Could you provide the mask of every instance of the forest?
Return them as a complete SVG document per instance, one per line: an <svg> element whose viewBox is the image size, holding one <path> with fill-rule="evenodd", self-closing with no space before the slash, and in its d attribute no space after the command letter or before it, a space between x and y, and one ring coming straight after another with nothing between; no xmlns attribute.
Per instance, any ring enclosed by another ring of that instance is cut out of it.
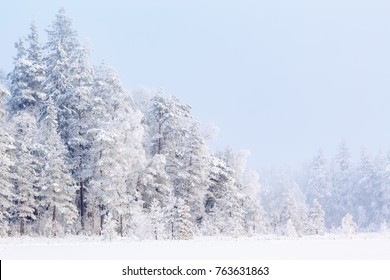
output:
<svg viewBox="0 0 390 280"><path fill-rule="evenodd" d="M321 149L306 166L298 169L262 170L255 171L247 167L248 150L234 151L228 147L220 151L212 152L207 145L209 134L191 112L191 107L161 90L135 94L125 89L114 69L105 63L95 66L89 63L89 48L81 43L70 19L61 8L47 31L47 42L42 43L35 23L31 24L29 34L16 42L13 71L0 80L0 236L31 236L100 235L111 238L118 236L145 239L191 239L197 236L230 236L235 237L272 234L289 236L322 235L329 232L351 234L362 232L387 231L390 214L390 154L371 155L363 150L359 161L353 163L347 144L342 141L335 156L328 158Z"/></svg>

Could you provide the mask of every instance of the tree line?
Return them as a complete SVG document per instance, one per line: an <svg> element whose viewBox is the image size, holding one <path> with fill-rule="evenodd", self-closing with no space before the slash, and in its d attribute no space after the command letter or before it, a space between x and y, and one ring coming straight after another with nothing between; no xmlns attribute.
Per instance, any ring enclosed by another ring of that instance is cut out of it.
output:
<svg viewBox="0 0 390 280"><path fill-rule="evenodd" d="M47 42L42 44L35 24L31 24L29 35L17 41L14 68L0 87L0 236L62 236L66 234L102 235L107 237L122 236L151 239L188 239L201 235L211 236L218 235L237 236L263 234L279 234L295 236L341 230L350 234L361 230L377 230L385 225L390 215L389 175L390 169L389 156L380 156L376 160L364 153L358 166L351 163L347 145L342 144L336 159L328 162L321 151L308 167L295 174L283 171L258 173L247 168L246 161L250 153L246 150L232 151L229 147L214 154L206 146L207 134L202 129L200 122L192 115L190 106L182 103L175 97L159 91L137 97L123 88L115 71L108 65L91 66L89 62L89 49L80 43L70 19L62 8L47 30Z"/></svg>

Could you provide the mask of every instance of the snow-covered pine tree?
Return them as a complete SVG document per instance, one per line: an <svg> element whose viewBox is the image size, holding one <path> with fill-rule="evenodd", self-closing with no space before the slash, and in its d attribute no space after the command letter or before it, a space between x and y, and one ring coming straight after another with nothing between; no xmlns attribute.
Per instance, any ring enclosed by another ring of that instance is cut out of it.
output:
<svg viewBox="0 0 390 280"><path fill-rule="evenodd" d="M204 215L204 209L203 204L206 191L205 182L207 175L208 153L205 147L203 138L200 132L199 123L192 118L190 111L190 107L179 102L177 98L169 96L159 93L152 99L151 106L145 117L145 123L148 127L147 142L149 145L149 151L150 157L160 153L166 157L166 171L170 177L174 190L174 196L177 198L182 198L191 209L191 213L194 225L200 226Z"/></svg>
<svg viewBox="0 0 390 280"><path fill-rule="evenodd" d="M28 65L27 54L25 46L25 42L23 39L19 39L15 44L15 46L17 53L13 61L14 67L13 71L9 74L11 95L9 105L12 111L15 111L23 109L35 103L34 97L30 93L28 75Z"/></svg>
<svg viewBox="0 0 390 280"><path fill-rule="evenodd" d="M341 223L341 232L347 235L351 235L359 233L358 232L358 228L356 224L353 220L353 216L348 213L342 218Z"/></svg>
<svg viewBox="0 0 390 280"><path fill-rule="evenodd" d="M258 234L264 234L268 232L269 226L266 220L266 214L264 210L261 206L256 197L245 196L243 206L244 204L244 229L247 235L251 236Z"/></svg>
<svg viewBox="0 0 390 280"><path fill-rule="evenodd" d="M13 171L16 177L15 179L16 199L17 203L16 208L17 217L19 222L19 231L20 235L26 234L26 227L27 223L36 220L36 212L39 206L38 193L42 183L39 176L43 166L43 162L40 156L42 153L42 148L38 142L37 133L37 126L35 118L28 112L20 111L13 118L14 129L15 131L16 161L15 168Z"/></svg>
<svg viewBox="0 0 390 280"><path fill-rule="evenodd" d="M297 197L300 205L303 206L304 198L299 191L299 187L295 180L294 176L292 175L290 170L273 170L270 172L263 172L261 178L262 192L263 196L262 205L268 214L270 218L270 223L272 224L272 228L271 232L279 234L283 234L283 233L287 219L282 219L281 214L285 209L287 201L292 197ZM296 192L292 192L293 188L297 190Z"/></svg>
<svg viewBox="0 0 390 280"><path fill-rule="evenodd" d="M348 148L344 140L339 146L337 154L334 163L332 175L333 175L332 182L333 187L329 201L332 206L332 211L328 208L325 209L328 216L330 224L334 226L342 217L344 212L348 212L352 213L354 209L354 204L353 195L354 191L353 184L353 172L352 167L351 156Z"/></svg>
<svg viewBox="0 0 390 280"><path fill-rule="evenodd" d="M91 114L93 102L91 102L93 77L92 70L87 63L88 51L85 47L81 47L77 37L77 33L72 26L72 21L66 14L62 7L57 14L55 19L50 27L47 31L48 35L48 41L46 45L46 54L44 58L45 63L46 79L43 85L44 93L53 99L58 109L58 122L60 135L69 152L70 163L73 168L72 174L78 185L78 197L77 201L79 208L81 228L84 229L85 207L85 197L86 185L91 175L90 156L90 143L88 140L88 131L93 121Z"/></svg>
<svg viewBox="0 0 390 280"><path fill-rule="evenodd" d="M218 234L238 236L244 234L244 215L241 202L243 195L239 192L237 183L233 176L234 171L231 168L227 167L225 162L217 158L212 157L211 160L208 189L208 193L206 197L205 211L209 215L208 220L212 221L217 229Z"/></svg>
<svg viewBox="0 0 390 280"><path fill-rule="evenodd" d="M376 228L375 223L378 222L377 218L378 210L380 207L379 205L382 195L379 191L381 187L380 176L378 168L375 165L372 157L368 155L366 151L362 151L359 164L357 169L356 182L355 187L357 190L355 199L356 203L355 207L357 210L360 209L355 215L357 224L359 228L368 227L374 229Z"/></svg>
<svg viewBox="0 0 390 280"><path fill-rule="evenodd" d="M177 200L176 208L175 231L175 239L181 240L185 240L192 239L194 234L193 233L193 224L191 215L190 210L190 208L183 199L179 198Z"/></svg>
<svg viewBox="0 0 390 280"><path fill-rule="evenodd" d="M181 135L183 132L181 129L180 125L183 125L183 119L190 117L190 107L187 105L181 104L176 97L169 96L160 91L152 100L151 105L145 117L145 122L149 129L148 134L149 149L151 155L159 154L174 155L179 144L184 144L182 143L177 143L182 139Z"/></svg>
<svg viewBox="0 0 390 280"><path fill-rule="evenodd" d="M3 237L7 235L9 230L9 219L11 215L11 208L14 202L14 189L13 182L14 176L11 170L14 170L15 160L15 151L14 140L10 132L10 128L8 123L6 122L7 114L6 110L4 108L5 100L9 95L8 91L0 84L0 159L1 157L0 171L0 237Z"/></svg>
<svg viewBox="0 0 390 280"><path fill-rule="evenodd" d="M230 162L234 171L233 175L238 183L238 191L242 194L242 198L240 200L241 209L244 221L246 232L251 235L256 232L259 233L267 232L267 227L264 215L265 215L264 210L260 203L259 195L260 191L260 175L256 171L247 169L247 162L250 155L250 151L245 149L235 153L226 148L227 152L225 152L225 158L227 158L229 153L231 156Z"/></svg>
<svg viewBox="0 0 390 280"><path fill-rule="evenodd" d="M316 198L321 204L325 205L327 210L331 210L333 207L332 205L328 205L329 199L331 195L332 189L332 180L326 158L323 153L322 148L316 157L311 162L308 174L308 179L305 192L307 197L308 201L312 201Z"/></svg>
<svg viewBox="0 0 390 280"><path fill-rule="evenodd" d="M160 204L157 199L153 199L150 208L150 220L152 228L153 238L156 240L164 239L165 238L164 234L165 230L165 225L163 209L161 208Z"/></svg>
<svg viewBox="0 0 390 280"><path fill-rule="evenodd" d="M44 68L42 54L43 49L40 43L36 26L33 22L30 26L30 33L26 40L29 44L27 50L24 45L24 40L20 40L14 45L17 49L17 55L14 60L14 69L10 75L12 96L9 102L10 107L13 113L18 112L16 111L28 109L36 116L38 116L44 98L44 94L42 91L42 84L45 78Z"/></svg>
<svg viewBox="0 0 390 280"><path fill-rule="evenodd" d="M390 154L380 154L378 158L377 166L378 170L379 180L380 184L372 192L373 197L372 197L371 201L374 214L373 220L377 224L377 228L383 220L390 220L390 159Z"/></svg>
<svg viewBox="0 0 390 280"><path fill-rule="evenodd" d="M169 177L165 170L166 165L166 161L165 156L160 154L156 154L151 158L149 163L144 171L141 175L138 183L138 187L141 193L145 208L150 209L153 200L157 200L162 207L166 207L166 199L173 191L172 185Z"/></svg>
<svg viewBox="0 0 390 280"><path fill-rule="evenodd" d="M75 203L76 195L76 186L71 174L71 167L66 163L67 155L67 151L58 133L57 111L51 96L46 102L43 114L40 119L40 141L44 149L44 157L45 163L42 176L43 186L40 194L41 200L41 204L46 212L44 215L44 224L46 224L46 229L45 234L51 236L58 236L65 232L70 232L75 221L78 215Z"/></svg>
<svg viewBox="0 0 390 280"><path fill-rule="evenodd" d="M102 235L104 239L112 240L116 235L117 237L117 229L118 223L117 225L117 220L113 218L111 212L109 212L104 220L104 225L103 223L102 228L101 235Z"/></svg>
<svg viewBox="0 0 390 280"><path fill-rule="evenodd" d="M194 223L196 226L200 227L205 214L204 209L204 201L206 193L206 182L208 174L209 160L210 156L205 146L203 138L200 131L200 126L198 122L191 119L187 120L189 127L185 128L182 128L182 147L178 146L176 147L178 159L178 167L175 173L176 177L174 180L174 190L175 196L184 199L190 207Z"/></svg>
<svg viewBox="0 0 390 280"><path fill-rule="evenodd" d="M53 97L55 102L60 108L60 110L65 110L67 106L66 102L67 96L74 87L77 78L74 74L77 64L78 53L80 50L80 44L77 38L77 33L72 26L72 21L66 14L64 8L61 8L57 14L55 19L47 31L48 35L48 41L45 48L46 52L44 59L47 76L43 86L46 94ZM61 124L64 120L60 119L59 121ZM61 112L60 117L61 116L66 112Z"/></svg>
<svg viewBox="0 0 390 280"><path fill-rule="evenodd" d="M141 125L141 114L132 107L131 96L123 89L117 76L113 69L103 64L95 69L94 82L94 93L92 101L93 107L91 112L94 121L89 127L88 135L91 147L90 151L92 155L90 165L92 169L89 192L87 197L90 202L89 212L92 217L92 223L97 224L94 220L97 216L100 220L100 230L103 225L106 213L111 212L112 218L118 221L121 235L123 235L129 223L129 218L132 206L129 202L129 196L133 193L140 171L144 168L145 155L143 145L143 129Z"/></svg>
<svg viewBox="0 0 390 280"><path fill-rule="evenodd" d="M381 225L380 226L380 232L385 235L389 234L389 226L387 222L386 221L382 221Z"/></svg>
<svg viewBox="0 0 390 280"><path fill-rule="evenodd" d="M165 199L165 205L166 205L163 209L164 218L165 224L165 235L167 239L171 239L171 240L175 239L175 233L176 213L176 200L172 192Z"/></svg>
<svg viewBox="0 0 390 280"><path fill-rule="evenodd" d="M309 212L308 231L309 234L318 235L322 235L324 234L326 229L325 226L325 213L321 206L319 202L315 199L313 202L313 205Z"/></svg>
<svg viewBox="0 0 390 280"><path fill-rule="evenodd" d="M45 68L43 57L43 46L39 40L39 36L35 22L32 22L30 26L30 33L27 38L27 42L29 43L29 47L27 49L27 57L29 62L28 66L29 82L28 86L32 97L34 98L36 106L36 111L40 110L46 97L43 91L43 83L46 77Z"/></svg>
<svg viewBox="0 0 390 280"><path fill-rule="evenodd" d="M301 236L304 234L307 226L307 211L306 207L296 196L291 193L288 198L282 212L280 216L280 224L285 227L288 221L291 221L298 235Z"/></svg>
<svg viewBox="0 0 390 280"><path fill-rule="evenodd" d="M300 236L297 231L293 221L290 219L288 219L285 225L285 229L284 231L286 236L293 238L298 238Z"/></svg>

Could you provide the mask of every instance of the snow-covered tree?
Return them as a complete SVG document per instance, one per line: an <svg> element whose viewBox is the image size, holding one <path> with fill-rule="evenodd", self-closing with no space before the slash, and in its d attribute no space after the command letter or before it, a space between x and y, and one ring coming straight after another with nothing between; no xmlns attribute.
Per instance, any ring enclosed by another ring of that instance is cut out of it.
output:
<svg viewBox="0 0 390 280"><path fill-rule="evenodd" d="M166 164L166 160L164 155L155 154L151 159L145 170L140 177L138 185L142 194L142 198L145 204L144 207L150 209L153 200L157 200L162 207L166 207L166 199L173 191L172 185L169 177L165 170Z"/></svg>
<svg viewBox="0 0 390 280"><path fill-rule="evenodd" d="M296 188L291 190L289 196L283 209L280 216L280 226L286 226L288 221L290 220L294 226L295 229L298 235L301 236L304 234L307 226L307 210L303 193L300 191L298 186L296 184Z"/></svg>
<svg viewBox="0 0 390 280"><path fill-rule="evenodd" d="M70 230L78 215L75 203L76 190L75 183L71 175L71 167L66 163L67 155L67 151L58 133L57 110L50 96L46 103L43 114L40 120L40 141L44 148L44 159L45 163L42 174L42 179L43 183L42 190L40 194L41 200L41 204L46 212L44 216L44 223L52 226L45 228L48 230L45 233L52 236L56 236Z"/></svg>
<svg viewBox="0 0 390 280"><path fill-rule="evenodd" d="M109 212L106 216L106 217L102 226L102 230L101 234L105 239L112 240L116 235L117 237L117 220L116 220L113 218L111 213Z"/></svg>
<svg viewBox="0 0 390 280"><path fill-rule="evenodd" d="M383 220L390 220L390 154L380 154L377 161L377 169L379 180L379 185L375 189L371 191L372 196L371 201L372 206L371 207L374 216L373 219L378 226Z"/></svg>
<svg viewBox="0 0 390 280"><path fill-rule="evenodd" d="M173 181L174 183L174 193L176 197L184 199L190 207L194 223L198 226L200 226L204 215L204 200L206 193L206 182L208 174L209 153L205 146L203 138L200 131L200 126L198 122L193 120L187 120L189 125L188 129L182 128L183 133L181 141L183 146L180 149L179 143L176 149L177 152L177 167L173 174L175 177ZM176 160L171 160L172 164Z"/></svg>
<svg viewBox="0 0 390 280"><path fill-rule="evenodd" d="M13 181L14 177L13 173L14 165L16 164L15 160L15 149L14 140L11 134L9 125L6 121L7 113L4 108L5 100L9 95L8 91L0 84L0 159L1 157L0 171L0 236L5 236L8 234L9 226L9 219L11 215L11 209L14 202L14 190Z"/></svg>
<svg viewBox="0 0 390 280"><path fill-rule="evenodd" d="M183 132L180 125L183 124L183 119L190 117L190 107L187 105L181 104L176 97L169 96L161 92L152 99L151 105L145 117L145 122L149 127L148 139L151 155L158 154L172 154L177 153L177 147L184 143L180 143L181 138Z"/></svg>
<svg viewBox="0 0 390 280"><path fill-rule="evenodd" d="M183 199L187 205L191 208L191 215L195 226L200 227L204 216L204 200L206 192L206 185L208 162L209 155L202 136L199 123L191 116L190 107L179 102L177 98L160 93L152 99L150 108L145 116L145 123L148 127L148 131L146 141L148 143L150 157L157 154L164 155L166 160L166 165L165 169L171 180L175 197Z"/></svg>
<svg viewBox="0 0 390 280"><path fill-rule="evenodd" d="M15 111L25 108L35 103L35 101L28 87L29 83L28 76L29 76L28 69L29 62L27 59L27 54L25 46L25 42L23 39L19 39L15 44L15 46L17 53L13 61L14 67L13 71L9 75L10 82L11 98L9 102L12 110Z"/></svg>
<svg viewBox="0 0 390 280"><path fill-rule="evenodd" d="M329 217L329 222L334 226L342 217L343 213L348 212L352 212L354 209L354 200L353 195L354 191L353 169L353 165L351 161L351 157L348 146L346 144L344 140L339 146L337 154L335 159L332 173L333 177L333 181L332 185L333 187L329 201L332 206L331 210L326 206L326 212Z"/></svg>
<svg viewBox="0 0 390 280"><path fill-rule="evenodd" d="M162 209L158 200L154 199L153 199L151 204L150 211L150 221L152 226L153 238L156 240L164 239L165 238L164 234L165 230L165 225L163 209Z"/></svg>
<svg viewBox="0 0 390 280"><path fill-rule="evenodd" d="M26 234L26 226L27 222L36 220L36 211L38 207L38 191L41 185L40 174L43 164L42 158L40 156L42 149L37 140L37 126L35 118L28 112L20 112L14 116L13 120L15 132L16 160L15 168L13 172L16 176L15 181L16 197L17 205L16 207L17 217L19 221L19 231L20 235Z"/></svg>
<svg viewBox="0 0 390 280"><path fill-rule="evenodd" d="M308 229L308 233L311 234L318 235L322 235L324 234L326 230L325 223L325 213L321 206L319 202L315 199L309 213Z"/></svg>
<svg viewBox="0 0 390 280"><path fill-rule="evenodd" d="M239 204L244 216L245 231L250 235L256 232L259 233L263 233L267 231L267 224L264 217L265 213L259 199L260 193L260 175L256 171L248 169L247 162L250 155L250 151L245 149L234 152L228 147L223 154L226 156L222 157L229 161L234 171L233 175L238 185L238 191L242 197Z"/></svg>
<svg viewBox="0 0 390 280"><path fill-rule="evenodd" d="M355 207L354 215L356 218L357 225L361 228L368 227L375 227L374 223L378 222L375 217L378 213L376 210L380 208L378 204L382 196L380 192L381 184L380 176L378 168L375 164L373 159L366 151L362 151L360 161L357 170L355 187L356 191L354 194L356 203L354 209Z"/></svg>
<svg viewBox="0 0 390 280"><path fill-rule="evenodd" d="M341 223L341 232L348 235L357 234L358 232L358 228L356 224L353 220L353 216L348 213L342 218Z"/></svg>
<svg viewBox="0 0 390 280"><path fill-rule="evenodd" d="M46 53L44 58L45 64L46 78L43 84L43 88L46 95L53 98L55 104L58 108L58 122L60 135L69 152L69 161L73 169L72 174L78 185L78 197L77 201L79 208L81 227L84 228L85 200L86 185L91 175L92 167L87 164L91 163L90 156L90 148L91 144L88 140L88 131L93 121L91 113L92 109L95 104L91 102L92 92L93 71L89 66L87 61L88 57L88 49L81 46L77 38L77 33L72 25L72 21L66 14L63 8L57 13L55 20L47 31L48 35L48 41L46 45Z"/></svg>
<svg viewBox="0 0 390 280"><path fill-rule="evenodd" d="M244 213L241 202L244 197L242 193L239 192L238 185L232 174L235 172L232 169L226 166L225 162L217 158L212 158L210 169L208 194L206 198L205 212L210 215L214 224L217 229L218 234L238 236L244 233Z"/></svg>
<svg viewBox="0 0 390 280"><path fill-rule="evenodd" d="M141 125L141 114L132 108L131 97L122 87L116 74L110 67L103 65L95 70L94 85L94 94L91 99L92 107L92 122L86 129L90 145L89 152L91 172L87 197L89 204L89 214L92 218L92 229L99 225L101 231L106 214L111 211L112 217L118 221L121 235L123 235L127 224L131 209L129 202L130 193L133 192L141 171L144 167L145 155L142 144L143 136L143 129ZM100 218L100 224L94 221Z"/></svg>
<svg viewBox="0 0 390 280"><path fill-rule="evenodd" d="M386 221L382 221L382 222L380 226L380 232L383 234L389 234L389 226L387 222Z"/></svg>
<svg viewBox="0 0 390 280"><path fill-rule="evenodd" d="M243 200L244 222L244 229L246 234L250 236L258 234L264 234L268 232L269 228L268 222L266 220L266 214L264 210L257 199L249 196L245 196Z"/></svg>
<svg viewBox="0 0 390 280"><path fill-rule="evenodd" d="M77 33L72 25L72 21L66 14L64 8L61 8L51 26L47 31L48 35L48 41L46 45L46 53L44 59L47 76L44 85L45 93L53 97L54 100L61 110L66 109L67 103L66 105L67 96L75 86L77 78L74 74L77 66L77 59L79 55L80 48L80 44L77 38ZM60 123L65 120L60 119Z"/></svg>
<svg viewBox="0 0 390 280"><path fill-rule="evenodd" d="M176 200L172 193L170 193L165 199L165 205L166 205L163 209L164 218L165 224L165 235L167 239L175 240L175 232L177 208L176 204Z"/></svg>
<svg viewBox="0 0 390 280"><path fill-rule="evenodd" d="M286 236L293 238L298 238L300 236L297 231L293 221L290 219L288 219L285 226L285 230L284 231Z"/></svg>
<svg viewBox="0 0 390 280"><path fill-rule="evenodd" d="M14 60L14 70L10 75L12 96L9 103L13 112L20 110L30 109L36 115L38 115L44 99L44 94L42 91L42 84L45 78L45 75L42 54L43 49L40 43L36 26L33 22L30 27L30 33L26 40L29 44L26 49L24 45L24 40L20 40L16 43L17 55Z"/></svg>
<svg viewBox="0 0 390 280"><path fill-rule="evenodd" d="M190 208L183 199L179 198L177 200L176 211L178 212L176 213L175 226L175 239L184 240L192 239L193 237L193 224L191 215L190 210Z"/></svg>
<svg viewBox="0 0 390 280"><path fill-rule="evenodd" d="M309 172L306 192L308 200L312 202L315 198L322 203L325 204L331 195L332 189L332 179L329 172L329 168L327 164L327 161L324 155L322 150L320 150L317 156L313 159L311 163Z"/></svg>

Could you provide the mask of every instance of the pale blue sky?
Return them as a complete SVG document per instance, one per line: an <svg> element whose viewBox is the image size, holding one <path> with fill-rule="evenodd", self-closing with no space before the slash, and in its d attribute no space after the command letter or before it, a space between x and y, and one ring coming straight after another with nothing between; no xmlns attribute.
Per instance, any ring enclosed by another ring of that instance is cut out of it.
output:
<svg viewBox="0 0 390 280"><path fill-rule="evenodd" d="M42 32L50 24L59 8L63 5L79 33L81 42L87 40L93 44L92 62L96 64L102 60L114 66L126 87L131 90L143 86L162 88L192 106L194 114L205 124L212 122L220 127L219 141L212 146L224 147L229 144L235 149L246 148L252 150L251 167L258 167L300 164L315 155L321 146L329 156L333 154L343 138L357 156L363 146L373 152L390 150L390 1L368 0L284 1L280 0L266 1L233 1L179 0L79 1L26 1L14 0L1 3L0 32L0 69L7 71L12 70L13 43L28 32L29 24L33 18Z"/></svg>

